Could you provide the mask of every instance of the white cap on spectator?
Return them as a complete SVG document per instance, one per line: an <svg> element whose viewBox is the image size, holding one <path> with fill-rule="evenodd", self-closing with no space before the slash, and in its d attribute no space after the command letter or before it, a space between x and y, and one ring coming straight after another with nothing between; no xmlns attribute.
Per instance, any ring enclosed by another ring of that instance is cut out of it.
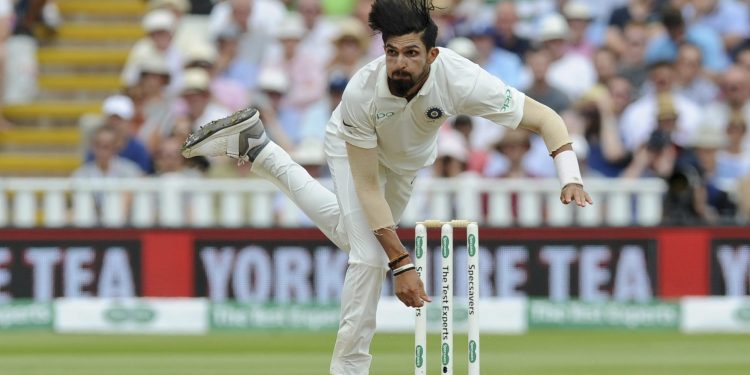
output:
<svg viewBox="0 0 750 375"><path fill-rule="evenodd" d="M347 37L354 38L363 50L369 47L370 39L366 27L362 21L354 17L350 17L343 20L339 23L338 28L334 42L337 43Z"/></svg>
<svg viewBox="0 0 750 375"><path fill-rule="evenodd" d="M102 111L105 116L117 116L126 120L131 120L134 116L134 105L132 100L130 97L123 95L114 95L106 98L102 105Z"/></svg>
<svg viewBox="0 0 750 375"><path fill-rule="evenodd" d="M690 145L695 148L706 149L719 149L724 147L727 142L726 133L720 128L709 123L705 123L700 125Z"/></svg>
<svg viewBox="0 0 750 375"><path fill-rule="evenodd" d="M166 60L163 56L156 54L150 54L142 56L138 59L137 65L139 68L141 74L147 73L152 74L166 75L170 75L170 70L168 64Z"/></svg>
<svg viewBox="0 0 750 375"><path fill-rule="evenodd" d="M186 13L190 11L191 5L189 0L150 0L148 5L150 9L157 9L166 7L170 6L176 9L182 13Z"/></svg>
<svg viewBox="0 0 750 375"><path fill-rule="evenodd" d="M567 39L569 35L569 29L567 21L562 15L555 13L556 14L551 14L543 18L539 27L538 37L538 41L543 42L560 39Z"/></svg>
<svg viewBox="0 0 750 375"><path fill-rule="evenodd" d="M196 62L207 62L212 64L216 61L218 53L214 47L208 43L196 42L188 47L185 54L185 63Z"/></svg>
<svg viewBox="0 0 750 375"><path fill-rule="evenodd" d="M289 84L289 80L285 72L279 69L264 69L260 74L258 80L258 86L261 90L281 93L285 93L288 89Z"/></svg>
<svg viewBox="0 0 750 375"><path fill-rule="evenodd" d="M211 79L208 73L205 69L199 68L191 68L185 70L184 75L184 79L183 83L182 94L186 94L192 92L205 92L209 91Z"/></svg>
<svg viewBox="0 0 750 375"><path fill-rule="evenodd" d="M283 20L276 31L275 35L277 39L281 40L284 39L302 39L307 31L304 22L302 18L299 14L295 13L289 13Z"/></svg>
<svg viewBox="0 0 750 375"><path fill-rule="evenodd" d="M478 56L478 51L474 42L470 39L463 37L455 37L447 44L447 48L452 50L468 60L474 61Z"/></svg>
<svg viewBox="0 0 750 375"><path fill-rule="evenodd" d="M468 149L464 137L456 130L451 129L446 131L441 132L438 138L438 156L441 157L448 156L465 163L468 157Z"/></svg>
<svg viewBox="0 0 750 375"><path fill-rule="evenodd" d="M591 10L587 4L583 2L579 1L569 1L563 9L563 14L567 19L580 20L591 20L593 17Z"/></svg>
<svg viewBox="0 0 750 375"><path fill-rule="evenodd" d="M173 13L164 9L156 9L146 14L143 19L142 24L143 29L148 33L159 31L166 31L173 32L176 25L176 19Z"/></svg>
<svg viewBox="0 0 750 375"><path fill-rule="evenodd" d="M299 145L290 153L291 158L297 163L301 165L323 165L325 162L324 146L322 141L314 138L308 138L300 141Z"/></svg>

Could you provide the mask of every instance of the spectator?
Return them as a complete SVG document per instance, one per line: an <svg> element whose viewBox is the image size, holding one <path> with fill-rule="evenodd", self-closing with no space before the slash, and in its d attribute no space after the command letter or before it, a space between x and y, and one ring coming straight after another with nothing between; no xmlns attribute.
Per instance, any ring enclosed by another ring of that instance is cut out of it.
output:
<svg viewBox="0 0 750 375"><path fill-rule="evenodd" d="M61 17L55 2L50 0L17 0L15 9L17 15L13 34L16 35L36 36L36 26L41 24L42 31L48 35L53 35L61 22Z"/></svg>
<svg viewBox="0 0 750 375"><path fill-rule="evenodd" d="M132 126L132 122L134 115L134 106L133 101L129 97L122 95L114 95L105 99L102 105L102 112L104 117L102 126L106 126L110 128L115 132L116 138L116 143L115 143L117 155L136 164L144 174L151 174L154 170L150 153L142 142L134 137L134 130ZM95 159L95 150L88 150L86 157L86 161L91 161Z"/></svg>
<svg viewBox="0 0 750 375"><path fill-rule="evenodd" d="M234 26L239 28L243 33L248 30L254 30L261 31L265 34L274 34L276 28L287 13L288 1L270 0L220 0L212 7L209 17L209 35L215 37L228 26Z"/></svg>
<svg viewBox="0 0 750 375"><path fill-rule="evenodd" d="M250 103L249 93L244 86L233 80L217 75L216 65L217 57L217 52L214 47L206 43L196 42L187 49L185 57L185 69L196 68L204 69L210 75L211 81L210 91L212 96L218 104L231 110L236 111L247 107Z"/></svg>
<svg viewBox="0 0 750 375"><path fill-rule="evenodd" d="M157 9L146 14L143 18L142 25L148 36L137 42L131 49L121 75L122 82L127 87L133 87L138 81L139 71L138 66L141 62L157 56L166 61L170 75L170 82L167 89L170 94L177 93L180 88L182 79L183 59L182 55L173 43L173 36L176 25L176 20L173 12L163 9Z"/></svg>
<svg viewBox="0 0 750 375"><path fill-rule="evenodd" d="M620 58L619 71L619 75L627 79L633 88L639 89L647 79L648 73L647 66L645 63L645 51L648 40L648 31L645 24L631 23L625 27L621 49L617 51Z"/></svg>
<svg viewBox="0 0 750 375"><path fill-rule="evenodd" d="M178 50L182 53L186 52L187 48L194 42L198 41L202 38L207 39L205 33L199 32L203 30L196 31L194 26L190 24L190 22L185 20L184 16L191 11L191 2L188 0L149 0L148 7L150 11L160 9L169 11L174 15L175 21L175 26L173 32L173 43Z"/></svg>
<svg viewBox="0 0 750 375"><path fill-rule="evenodd" d="M747 123L741 115L735 114L726 126L724 133L726 140L726 146L718 152L717 157L716 176L718 180L726 179L736 183L742 176L750 175L750 149L744 147L743 142L747 134ZM720 129L709 123L708 125L715 129Z"/></svg>
<svg viewBox="0 0 750 375"><path fill-rule="evenodd" d="M475 131L474 119L472 117L464 115L457 115L452 122L452 129L462 135L467 146L467 170L480 174L484 171L489 156L487 150L476 146L476 142L474 140L476 132Z"/></svg>
<svg viewBox="0 0 750 375"><path fill-rule="evenodd" d="M109 125L104 125L95 129L91 137L89 147L93 153L93 159L84 163L72 173L71 177L75 179L99 180L106 179L137 178L142 176L142 172L138 165L127 159L121 157L117 155L118 145L118 131ZM102 206L105 197L103 191L93 191L94 208L98 213L94 216L102 219ZM129 210L131 206L132 198L132 193L126 192L121 195L123 199L122 203L126 211L123 216L129 218Z"/></svg>
<svg viewBox="0 0 750 375"><path fill-rule="evenodd" d="M468 156L468 146L463 136L453 129L448 128L447 130L441 132L438 139L438 158L432 168L432 176L439 178L458 178L465 175L474 175L468 168L467 162Z"/></svg>
<svg viewBox="0 0 750 375"><path fill-rule="evenodd" d="M587 4L579 0L572 0L567 2L563 8L563 14L568 24L570 29L569 46L570 50L587 57L591 58L596 48L595 44L589 39L587 32L593 18L591 10Z"/></svg>
<svg viewBox="0 0 750 375"><path fill-rule="evenodd" d="M526 167L526 157L531 147L530 138L530 134L523 130L508 130L494 146L489 156L483 175L487 177L502 178L521 178L534 177L533 172Z"/></svg>
<svg viewBox="0 0 750 375"><path fill-rule="evenodd" d="M175 177L182 178L194 178L201 177L201 172L196 168L190 166L190 159L185 159L181 154L181 148L184 141L175 137L171 137L164 140L159 146L159 148L154 156L156 174L158 177L169 178Z"/></svg>
<svg viewBox="0 0 750 375"><path fill-rule="evenodd" d="M675 65L678 90L680 94L698 104L710 103L717 98L719 91L718 87L708 78L704 76L701 66L702 57L700 49L689 43L683 43L678 50L677 60Z"/></svg>
<svg viewBox="0 0 750 375"><path fill-rule="evenodd" d="M531 42L527 39L522 37L516 33L516 27L519 20L516 6L514 1L498 1L495 10L494 28L495 32L495 42L497 47L515 53L520 59L524 59L526 53L531 47Z"/></svg>
<svg viewBox="0 0 750 375"><path fill-rule="evenodd" d="M549 82L549 71L551 60L550 52L546 49L537 49L528 51L526 62L532 76L532 83L524 90L528 96L548 106L556 112L561 113L567 110L570 106L570 98L562 91Z"/></svg>
<svg viewBox="0 0 750 375"><path fill-rule="evenodd" d="M352 15L366 25L370 41L369 46L370 46L367 52L367 59L370 61L384 54L384 44L381 35L375 32L369 27L368 18L372 5L372 0L356 0L356 4Z"/></svg>
<svg viewBox="0 0 750 375"><path fill-rule="evenodd" d="M689 163L690 155L684 152L685 148L674 142L675 134L678 128L678 120L683 116L676 106L675 97L669 93L662 93L655 100L655 116L656 123L645 142L638 145L633 154L633 158L621 176L630 178L649 177L661 177L669 180L677 171L682 174L691 173L693 168L698 174L696 163ZM694 137L692 134L682 146L689 146L689 142L693 141ZM678 171L676 167L688 169ZM695 178L701 178L697 174Z"/></svg>
<svg viewBox="0 0 750 375"><path fill-rule="evenodd" d="M337 29L335 25L323 15L321 0L298 0L296 10L303 20L304 28L303 36L299 47L307 54L317 56L321 61L326 62L332 58L333 52L333 47L331 42L335 37L337 33ZM279 27L285 25L283 20Z"/></svg>
<svg viewBox="0 0 750 375"><path fill-rule="evenodd" d="M611 79L617 76L617 70L618 66L616 53L611 49L607 47L600 47L594 52L592 61L596 72L598 86L606 86Z"/></svg>
<svg viewBox="0 0 750 375"><path fill-rule="evenodd" d="M655 22L658 18L656 11L657 0L630 0L627 5L615 9L610 16L606 39L606 45L612 48L621 55L625 54L626 44L623 38L627 25L633 24L644 25Z"/></svg>
<svg viewBox="0 0 750 375"><path fill-rule="evenodd" d="M665 31L651 39L646 48L646 61L650 62L667 60L675 61L677 57L678 46L683 43L688 42L697 46L701 51L703 57L702 66L708 71L714 74L724 71L729 65L729 60L719 36L715 30L699 25L686 25L680 10L668 7L663 10L661 16L661 22Z"/></svg>
<svg viewBox="0 0 750 375"><path fill-rule="evenodd" d="M662 225L703 225L709 223L711 219L711 212L707 204L707 191L705 186L697 169L691 165L687 164L676 168L666 181L667 183L667 191L664 197Z"/></svg>
<svg viewBox="0 0 750 375"><path fill-rule="evenodd" d="M633 97L633 88L628 80L620 76L616 76L608 81L607 88L612 100L612 109L618 125L625 110L632 101Z"/></svg>
<svg viewBox="0 0 750 375"><path fill-rule="evenodd" d="M285 72L280 69L269 68L263 71L259 80L259 91L256 97L256 106L260 108L261 118L267 131L271 139L285 149L291 151L299 141L299 137L300 133L298 128L301 120L301 114L294 108L288 105L284 100L284 98L289 89L289 80Z"/></svg>
<svg viewBox="0 0 750 375"><path fill-rule="evenodd" d="M180 96L186 105L186 113L183 113L178 116L177 123L180 132L185 131L189 133L196 131L201 126L211 121L228 116L232 113L230 110L216 103L210 93L210 77L205 69L197 68L193 68L185 70L185 82Z"/></svg>
<svg viewBox="0 0 750 375"><path fill-rule="evenodd" d="M436 44L440 46L445 46L454 38L458 35L456 28L457 23L454 0L432 0L432 4L436 7L431 13L432 19L438 27L438 32Z"/></svg>
<svg viewBox="0 0 750 375"><path fill-rule="evenodd" d="M138 63L139 79L136 87L129 89L131 96L135 98L136 116L141 118L141 126L136 126L137 138L146 145L149 151L153 153L157 148L159 141L170 134L174 125L174 117L172 111L172 98L165 93L172 76L165 60L156 54Z"/></svg>
<svg viewBox="0 0 750 375"><path fill-rule="evenodd" d="M750 23L748 19L750 12L747 2L742 2L735 0L692 0L683 12L689 14L691 20L690 24L699 26L717 31L721 37L725 49L730 50L734 48L740 43L750 36Z"/></svg>
<svg viewBox="0 0 750 375"><path fill-rule="evenodd" d="M596 78L594 69L590 60L580 54L570 51L568 41L570 34L566 20L560 14L552 14L543 18L540 25L538 39L551 58L547 79L550 84L565 92L569 99L576 100L594 85Z"/></svg>
<svg viewBox="0 0 750 375"><path fill-rule="evenodd" d="M632 152L636 150L648 140L653 130L657 128L657 116L661 99L668 95L678 115L676 129L671 140L678 145L685 146L692 139L702 117L700 109L697 105L680 95L674 93L675 72L672 63L664 61L652 64L649 69L649 80L648 84L652 87L647 94L631 104L625 109L620 122L620 130L626 149Z"/></svg>
<svg viewBox="0 0 750 375"><path fill-rule="evenodd" d="M285 105L292 107L299 113L303 114L307 107L322 98L325 93L327 80L325 66L326 60L322 60L322 55L313 52L308 48L303 48L301 44L305 35L305 25L301 16L291 12L278 28L276 36L278 43L274 45L263 65L264 69L281 69L288 78L289 87L284 98ZM330 44L330 40L326 43Z"/></svg>
<svg viewBox="0 0 750 375"><path fill-rule="evenodd" d="M220 71L229 78L236 80L251 90L255 89L261 65L272 41L271 34L281 22L283 15L277 20L275 15L258 13L262 10L253 8L265 2L259 0L227 0L226 2L218 5L212 10L210 31L219 44L220 55L223 57ZM261 27L250 21L256 14L261 17L266 17L270 20L274 20L273 24L266 27Z"/></svg>
<svg viewBox="0 0 750 375"><path fill-rule="evenodd" d="M608 86L598 86L579 101L576 106L577 113L583 123L582 127L583 139L573 144L575 149L576 143L585 144L589 150L586 154L587 169L592 173L607 177L616 177L620 175L629 162L629 154L624 147L617 123L617 116L622 112L623 104L616 105ZM629 89L628 82L618 76L609 81L612 86L618 90ZM624 84L626 87L617 87Z"/></svg>
<svg viewBox="0 0 750 375"><path fill-rule="evenodd" d="M333 59L328 63L328 77L343 77L348 80L358 70L368 62L366 55L369 47L370 40L367 34L367 27L357 18L351 17L339 22L338 33L333 41L335 48Z"/></svg>
<svg viewBox="0 0 750 375"><path fill-rule="evenodd" d="M726 143L725 133L709 124L703 124L698 130L695 138L692 143L693 152L695 153L702 176L703 188L705 189L706 201L706 211L703 218L711 222L721 221L727 222L734 218L736 211L736 206L731 200L727 191L734 188L737 181L728 181L719 179L718 174L718 152L725 147Z"/></svg>
<svg viewBox="0 0 750 375"><path fill-rule="evenodd" d="M476 52L474 58L468 58L475 62L490 73L500 78L508 85L515 87L519 86L521 82L520 80L523 70L523 62L516 54L495 46L494 31L490 26L480 26L472 30L470 34L471 41ZM449 45L449 49L451 44L455 45L456 38Z"/></svg>
<svg viewBox="0 0 750 375"><path fill-rule="evenodd" d="M704 111L705 120L718 128L724 128L734 116L738 116L744 120L745 124L750 123L750 71L736 65L729 68L720 78L720 88L722 100L715 101L706 107ZM746 134L743 141L743 149L750 149L750 135Z"/></svg>
<svg viewBox="0 0 750 375"><path fill-rule="evenodd" d="M239 29L233 25L229 25L216 36L216 44L218 48L218 54L214 69L216 76L232 81L244 87L247 92L256 89L259 69L259 64L243 60L244 55L240 55L238 51L242 35Z"/></svg>
<svg viewBox="0 0 750 375"><path fill-rule="evenodd" d="M91 148L93 156L92 160L85 162L82 166L75 170L72 176L78 178L127 178L138 177L143 174L138 165L122 157L118 156L118 132L112 125L105 125L96 129L92 135Z"/></svg>
<svg viewBox="0 0 750 375"><path fill-rule="evenodd" d="M334 109L339 105L348 82L348 78L338 75L332 75L329 81L327 95L308 109L302 118L298 133L299 139L299 143L302 143L309 139L317 139L322 143L324 140L326 126Z"/></svg>

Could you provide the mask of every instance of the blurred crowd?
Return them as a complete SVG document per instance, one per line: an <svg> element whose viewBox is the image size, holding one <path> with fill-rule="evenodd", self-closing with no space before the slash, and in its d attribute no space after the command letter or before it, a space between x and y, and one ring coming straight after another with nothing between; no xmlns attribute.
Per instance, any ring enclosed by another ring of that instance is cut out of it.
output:
<svg viewBox="0 0 750 375"><path fill-rule="evenodd" d="M434 0L439 46L452 49L561 114L567 123L584 176L636 178L659 177L667 182L664 219L667 224L734 222L737 217L750 217L750 135L746 129L750 120L750 0L526 0L520 1ZM248 168L237 168L231 160L182 159L178 150L187 135L205 123L248 106L258 107L271 138L316 176L327 176L322 146L325 126L349 79L363 65L382 54L382 39L366 25L371 0L151 0L141 25L147 35L133 46L121 75L123 90L102 102L103 118L90 131L86 162L74 175L87 177L156 175L161 176L224 177L248 175ZM458 116L448 120L441 131L438 162L424 174L437 177L538 178L555 177L555 168L540 137L519 131L511 131L478 117ZM198 16L206 20L199 29L184 19ZM0 0L0 23L6 1Z"/></svg>

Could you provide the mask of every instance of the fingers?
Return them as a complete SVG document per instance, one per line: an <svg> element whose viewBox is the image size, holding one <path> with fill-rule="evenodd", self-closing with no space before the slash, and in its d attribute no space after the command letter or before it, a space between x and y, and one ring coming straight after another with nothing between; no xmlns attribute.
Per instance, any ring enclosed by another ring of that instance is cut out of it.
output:
<svg viewBox="0 0 750 375"><path fill-rule="evenodd" d="M580 207L584 207L589 204L593 204L593 200L587 192L580 188L576 188L572 189L564 189L561 193L560 199L563 204L568 204L574 201L576 205Z"/></svg>
<svg viewBox="0 0 750 375"><path fill-rule="evenodd" d="M426 293L423 288L420 290L414 290L409 292L397 293L397 296L401 302L408 307L423 307L426 302L432 302L432 299Z"/></svg>
<svg viewBox="0 0 750 375"><path fill-rule="evenodd" d="M588 193L584 191L585 199L585 200L588 204L592 204L594 203L593 200Z"/></svg>

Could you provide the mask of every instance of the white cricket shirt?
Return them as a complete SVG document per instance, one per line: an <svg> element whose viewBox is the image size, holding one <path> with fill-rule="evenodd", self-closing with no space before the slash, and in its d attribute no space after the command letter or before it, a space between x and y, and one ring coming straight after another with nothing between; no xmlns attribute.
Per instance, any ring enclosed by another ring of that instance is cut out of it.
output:
<svg viewBox="0 0 750 375"><path fill-rule="evenodd" d="M434 162L437 155L437 135L440 127L448 117L461 114L483 117L498 124L511 128L517 127L523 115L524 94L509 86L477 65L448 49L440 48L438 56L432 64L429 76L420 91L411 101L392 95L388 87L385 55L373 61L356 73L347 86L340 104L333 113L331 125L337 127L337 135L350 144L367 149L378 148L380 163L397 172L411 173Z"/></svg>

